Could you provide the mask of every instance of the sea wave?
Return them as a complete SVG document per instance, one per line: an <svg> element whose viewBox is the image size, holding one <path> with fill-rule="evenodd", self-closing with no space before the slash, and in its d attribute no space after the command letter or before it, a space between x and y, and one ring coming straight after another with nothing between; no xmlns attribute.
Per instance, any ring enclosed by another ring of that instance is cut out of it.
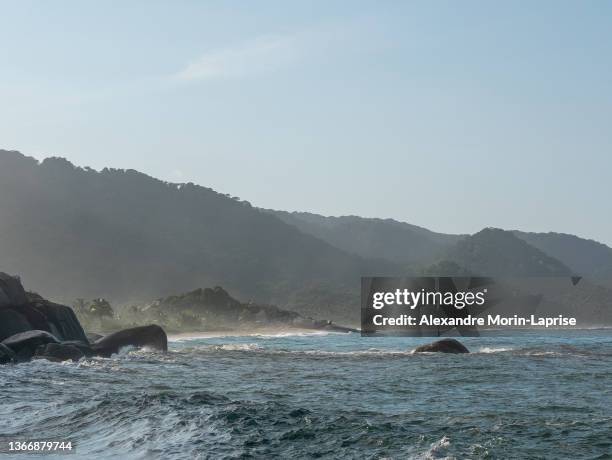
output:
<svg viewBox="0 0 612 460"><path fill-rule="evenodd" d="M483 347L475 351L475 353L482 353L486 354L493 353L497 353L506 352L514 350L514 348L506 347Z"/></svg>
<svg viewBox="0 0 612 460"><path fill-rule="evenodd" d="M336 334L347 335L347 333L341 332L304 330L300 329L284 329L280 330L276 329L264 329L248 332L244 331L224 332L195 332L172 334L168 336L168 342L186 342L209 339L236 338L244 338L251 337L265 339L270 339L296 337L309 337L326 336L332 334Z"/></svg>
<svg viewBox="0 0 612 460"><path fill-rule="evenodd" d="M434 442L426 452L423 456L423 460L454 460L455 457L451 457L446 455L447 451L451 445L450 437L444 436L442 438Z"/></svg>
<svg viewBox="0 0 612 460"><path fill-rule="evenodd" d="M72 439L77 445L76 459L146 458L170 460L186 458L395 458L422 459L551 458L560 456L554 447L563 444L565 458L603 458L612 450L609 382L612 377L612 335L601 333L559 337L556 332L544 339L535 333L524 337L460 339L474 353L462 355L412 354L412 349L430 339L395 338L367 340L355 335L328 335L316 338L292 337L215 338L171 343L169 353L127 349L109 358L87 358L75 363L54 363L41 360L3 367L0 376L3 398L0 411L4 435L17 440L43 436L50 439Z"/></svg>

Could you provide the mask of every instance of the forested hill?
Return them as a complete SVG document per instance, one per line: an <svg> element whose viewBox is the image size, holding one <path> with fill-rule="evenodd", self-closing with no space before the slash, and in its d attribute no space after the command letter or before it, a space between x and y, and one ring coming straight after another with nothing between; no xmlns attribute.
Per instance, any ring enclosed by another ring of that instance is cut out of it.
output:
<svg viewBox="0 0 612 460"><path fill-rule="evenodd" d="M537 248L562 262L566 265L571 267L577 273L581 275L594 277L612 279L612 248L593 240L584 239L573 235L561 233L531 233L515 231L514 233L520 238Z"/></svg>
<svg viewBox="0 0 612 460"><path fill-rule="evenodd" d="M491 276L566 276L571 274L612 277L612 249L600 243L565 234L513 232L489 228L470 236L442 234L391 219L371 219L354 216L326 217L308 213L263 210L199 185L166 183L133 170L105 169L101 171L77 167L62 158L50 158L40 162L16 152L0 150L0 270L21 275L26 283L49 299L70 303L76 298L106 297L114 303L143 302L202 286L221 285L244 301L271 304L309 316L356 324L359 317L360 276L382 275L401 276L423 273L444 275L479 274Z"/></svg>
<svg viewBox="0 0 612 460"><path fill-rule="evenodd" d="M479 275L503 277L508 276L517 277L540 276L569 276L573 274L572 270L561 262L527 243L511 232L493 228L486 228L475 234L461 240L454 246L449 249L445 255L445 259L455 262L459 266L466 269L472 274Z"/></svg>
<svg viewBox="0 0 612 460"><path fill-rule="evenodd" d="M417 272L457 275L475 272L501 276L552 276L572 274L608 279L612 278L612 248L598 242L563 233L534 233L488 228L473 235L464 235L437 233L411 224L390 219L366 218L355 216L330 217L309 213L265 210L306 233L317 237L345 251L368 258L381 257Z"/></svg>
<svg viewBox="0 0 612 460"><path fill-rule="evenodd" d="M347 320L347 315L358 316L359 276L370 274L395 274L404 270L393 263L366 259L343 251L243 202L193 184L169 184L133 170L105 169L99 172L86 168L79 168L61 158L50 158L40 162L16 152L0 151L0 269L20 274L28 285L47 297L60 301L70 302L76 297L105 297L117 302L148 300L203 285L222 285L241 298L279 305L299 312L340 321Z"/></svg>
<svg viewBox="0 0 612 460"><path fill-rule="evenodd" d="M310 213L300 212L269 211L284 221L295 226L304 232L316 236L341 249L368 258L381 257L404 266L417 266L428 263L440 256L451 246L461 239L463 235L457 235L437 233L424 228L391 219L365 218L356 216L328 217Z"/></svg>

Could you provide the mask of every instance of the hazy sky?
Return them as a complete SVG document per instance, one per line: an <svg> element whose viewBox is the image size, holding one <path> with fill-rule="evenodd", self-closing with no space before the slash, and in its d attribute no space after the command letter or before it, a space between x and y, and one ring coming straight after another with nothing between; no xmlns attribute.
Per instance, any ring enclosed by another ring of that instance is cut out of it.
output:
<svg viewBox="0 0 612 460"><path fill-rule="evenodd" d="M485 226L538 231L564 231L612 244L612 1L394 2L323 1L227 2L118 2L0 2L0 148L14 149L35 157L63 156L81 166L133 168L170 181L198 183L269 208L393 218L447 232L474 232Z"/></svg>

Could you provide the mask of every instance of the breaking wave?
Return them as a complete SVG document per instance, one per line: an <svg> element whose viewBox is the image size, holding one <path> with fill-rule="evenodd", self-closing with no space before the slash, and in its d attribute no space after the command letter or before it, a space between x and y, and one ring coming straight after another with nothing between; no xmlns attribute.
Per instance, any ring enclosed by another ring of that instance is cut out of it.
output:
<svg viewBox="0 0 612 460"><path fill-rule="evenodd" d="M14 439L46 438L71 440L76 446L76 458L144 458L151 459L214 458L401 458L413 459L492 458L551 458L563 443L563 456L573 458L604 458L612 449L612 394L608 389L612 376L612 333L599 330L575 336L492 338L461 338L473 353L465 355L413 354L412 350L429 339L400 338L368 339L356 335L209 337L171 342L169 353L127 349L109 358L88 358L75 363L34 362L3 367L0 374L2 435Z"/></svg>

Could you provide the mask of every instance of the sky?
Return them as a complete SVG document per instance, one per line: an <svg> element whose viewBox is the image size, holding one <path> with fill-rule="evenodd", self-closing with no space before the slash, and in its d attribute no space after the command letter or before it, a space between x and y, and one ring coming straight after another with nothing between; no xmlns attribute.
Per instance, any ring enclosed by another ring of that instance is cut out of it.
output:
<svg viewBox="0 0 612 460"><path fill-rule="evenodd" d="M612 2L527 1L322 1L294 2L146 1L1 2L0 53L0 147L38 158L61 155L79 166L132 168L171 182L193 182L244 199L259 207L340 215L392 218L443 232L472 233L484 227L570 233L612 244Z"/></svg>

